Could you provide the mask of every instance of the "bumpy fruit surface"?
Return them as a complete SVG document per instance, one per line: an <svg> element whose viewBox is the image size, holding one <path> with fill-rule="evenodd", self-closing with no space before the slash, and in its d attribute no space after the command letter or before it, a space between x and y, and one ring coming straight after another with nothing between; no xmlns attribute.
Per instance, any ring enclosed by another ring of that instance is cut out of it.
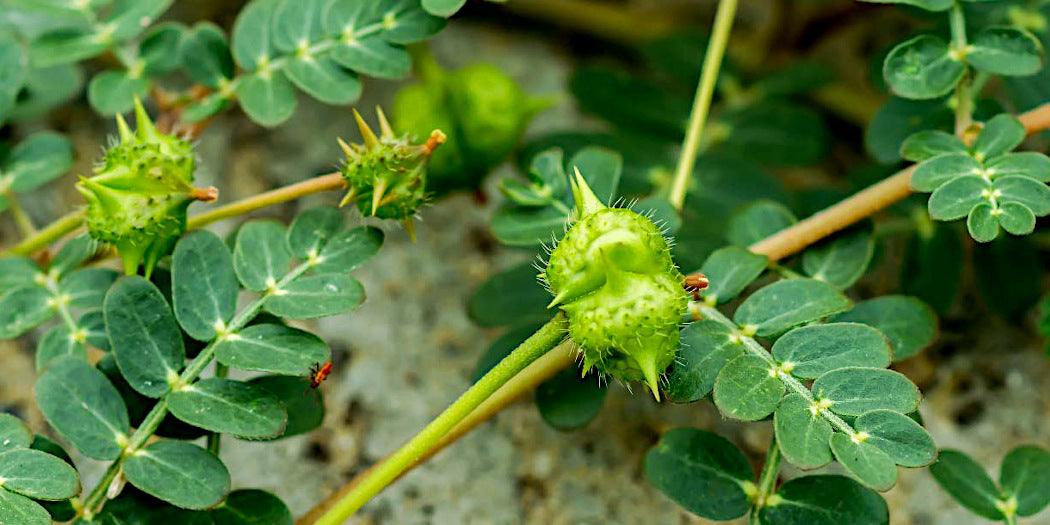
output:
<svg viewBox="0 0 1050 525"><path fill-rule="evenodd" d="M435 128L446 130L449 136L448 143L434 155L429 168L431 189L438 193L477 187L483 178L510 154L520 141L525 129L537 113L550 104L547 100L529 98L515 81L490 64L473 64L452 72L441 69L428 54L415 60L421 83L405 87L395 96L393 116L398 129L420 136Z"/></svg>
<svg viewBox="0 0 1050 525"><path fill-rule="evenodd" d="M89 233L94 239L114 245L121 254L126 273L135 273L140 264L144 265L146 274L150 273L159 258L167 254L186 228L187 207L195 200L213 200L216 194L214 189L202 190L193 187L195 156L190 142L158 131L137 99L135 107L137 129L133 133L121 116L116 116L120 142L107 149L92 178L82 178L76 187L87 201L86 220Z"/></svg>
<svg viewBox="0 0 1050 525"><path fill-rule="evenodd" d="M436 147L445 141L445 136L440 130L433 130L425 143L420 145L411 145L405 137L396 138L382 111L377 108L381 134L377 137L355 109L354 114L363 139L363 144L348 144L340 139L339 143L347 157L342 174L347 183L348 191L340 205L355 203L363 214L380 218L402 220L410 234L414 233L411 220L427 199L426 185L428 161Z"/></svg>
<svg viewBox="0 0 1050 525"><path fill-rule="evenodd" d="M683 277L672 262L668 243L651 220L630 210L606 207L600 202L577 171L573 186L578 218L552 252L544 275L555 297L551 304L559 304L569 318L569 335L581 348L584 358L583 373L593 369L625 381L644 380L657 399L659 376L671 363L680 343L679 326L688 306L689 297L682 285Z"/></svg>

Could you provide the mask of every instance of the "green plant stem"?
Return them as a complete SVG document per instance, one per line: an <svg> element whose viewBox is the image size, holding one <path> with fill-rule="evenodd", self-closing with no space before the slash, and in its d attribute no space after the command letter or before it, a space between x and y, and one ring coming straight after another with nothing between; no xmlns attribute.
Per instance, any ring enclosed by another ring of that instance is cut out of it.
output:
<svg viewBox="0 0 1050 525"><path fill-rule="evenodd" d="M402 473L414 464L416 460L438 444L441 438L506 383L530 364L557 346L564 340L568 321L563 313L559 313L506 357L480 379L459 398L418 434L372 471L356 486L315 522L319 525L339 525Z"/></svg>
<svg viewBox="0 0 1050 525"><path fill-rule="evenodd" d="M742 333L738 325L714 307L704 304L699 305L702 317L719 323L731 329L733 333L748 352L762 359L770 368L770 375L775 375L784 384L787 389L803 398L808 404L816 409L826 421L838 430L848 436L853 437L856 433L851 425L827 408L819 405L810 390L804 384L789 373L781 369L779 365L765 348L752 337Z"/></svg>
<svg viewBox="0 0 1050 525"><path fill-rule="evenodd" d="M31 237L37 233L37 231L31 219L25 211L14 192L10 191L5 192L4 197L8 200L9 208L17 226L24 237Z"/></svg>
<svg viewBox="0 0 1050 525"><path fill-rule="evenodd" d="M247 325L261 310L265 301L274 290L279 290L312 268L313 262L306 262L298 266L282 278L276 286L248 305L231 320L224 333L212 340L190 363L172 386L168 393L161 397L139 425L129 439L121 456L111 464L100 481L85 500L81 514L89 518L98 512L105 500L108 487L119 472L124 459L139 451L158 428L168 412L167 394L195 381L213 359L217 343L223 340L226 334L233 333Z"/></svg>
<svg viewBox="0 0 1050 525"><path fill-rule="evenodd" d="M222 220L243 215L259 209L293 200L308 195L345 188L345 181L342 177L341 172L334 172L309 179L305 181L258 194L220 207L190 218L187 223L187 230L198 229L209 224Z"/></svg>
<svg viewBox="0 0 1050 525"><path fill-rule="evenodd" d="M693 168L700 149L702 132L708 115L721 64L726 48L730 32L736 12L737 0L721 0L715 17L712 35L707 48L700 79L691 111L686 135L679 158L669 199L676 210L681 211L684 203Z"/></svg>
<svg viewBox="0 0 1050 525"><path fill-rule="evenodd" d="M70 213L58 219L43 229L28 237L18 244L10 249L10 253L17 255L28 255L48 245L80 227L83 223L84 219L83 212L79 210Z"/></svg>
<svg viewBox="0 0 1050 525"><path fill-rule="evenodd" d="M1017 523L1016 515L1007 515L1004 520L1006 525L1016 525Z"/></svg>
<svg viewBox="0 0 1050 525"><path fill-rule="evenodd" d="M766 506L768 499L773 493L778 476L780 467L781 457L780 451L775 434L770 439L770 444L767 450L767 454L764 466L760 475L757 494L753 498L754 507L749 518L749 525L760 525L758 514L761 508Z"/></svg>
<svg viewBox="0 0 1050 525"><path fill-rule="evenodd" d="M955 133L961 137L972 123L973 105L973 99L969 90L971 78L968 71L963 76L955 88ZM964 63L968 45L967 41L963 9L960 2L956 0L950 11L949 22L952 39L952 49L961 55Z"/></svg>

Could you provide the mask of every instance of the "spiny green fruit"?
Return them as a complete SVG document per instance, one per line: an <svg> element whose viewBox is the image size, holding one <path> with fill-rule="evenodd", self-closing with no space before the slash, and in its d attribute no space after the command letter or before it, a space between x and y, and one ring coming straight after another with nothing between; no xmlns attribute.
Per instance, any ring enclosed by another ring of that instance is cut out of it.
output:
<svg viewBox="0 0 1050 525"><path fill-rule="evenodd" d="M349 189L340 206L355 202L363 214L380 218L401 220L414 240L414 228L412 219L426 200L427 165L433 151L446 140L444 133L435 128L423 145L411 145L406 137L396 138L390 125L382 111L377 107L381 133L378 138L355 108L353 112L363 139L363 144L349 144L341 139L337 139L347 158L342 173Z"/></svg>
<svg viewBox="0 0 1050 525"><path fill-rule="evenodd" d="M429 170L431 189L437 193L476 188L488 173L510 155L519 142L526 128L536 114L551 104L548 100L529 98L515 81L490 64L485 63L473 64L452 72L442 69L429 54L418 53L414 61L421 83L404 87L395 97L393 109L394 122L400 130L421 136L434 128L448 130L449 142L433 156Z"/></svg>
<svg viewBox="0 0 1050 525"><path fill-rule="evenodd" d="M544 275L554 297L551 306L559 305L568 316L570 337L580 346L584 357L583 374L593 369L625 381L644 380L659 401L658 379L660 375L671 363L680 344L679 326L688 306L689 296L682 285L683 277L672 262L669 246L660 229L648 218L628 209L610 208L600 202L577 170L572 186L578 218L551 253Z"/></svg>
<svg viewBox="0 0 1050 525"><path fill-rule="evenodd" d="M188 205L195 200L210 201L217 197L215 188L201 189L193 187L195 159L194 151L188 141L158 131L140 102L135 99L136 131L132 132L121 115L116 117L120 142L109 148L100 162L94 169L95 175L90 178L82 177L76 187L88 202L85 215L89 233L93 239L114 245L122 256L125 273L134 274L142 263L148 276L158 260L169 252L178 238L185 232Z"/></svg>

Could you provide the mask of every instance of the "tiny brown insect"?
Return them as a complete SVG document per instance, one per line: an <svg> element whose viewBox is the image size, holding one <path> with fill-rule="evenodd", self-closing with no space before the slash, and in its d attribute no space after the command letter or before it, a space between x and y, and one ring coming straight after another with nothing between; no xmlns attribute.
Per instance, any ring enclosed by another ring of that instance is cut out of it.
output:
<svg viewBox="0 0 1050 525"><path fill-rule="evenodd" d="M709 280L704 274L697 272L698 273L691 274L685 277L683 284L686 290L692 293L694 297L694 300L699 300L699 292L702 290L707 288L709 284Z"/></svg>
<svg viewBox="0 0 1050 525"><path fill-rule="evenodd" d="M310 388L317 388L328 376L331 373L333 366L331 361L326 361L324 364L316 363L311 367L309 380L310 384Z"/></svg>

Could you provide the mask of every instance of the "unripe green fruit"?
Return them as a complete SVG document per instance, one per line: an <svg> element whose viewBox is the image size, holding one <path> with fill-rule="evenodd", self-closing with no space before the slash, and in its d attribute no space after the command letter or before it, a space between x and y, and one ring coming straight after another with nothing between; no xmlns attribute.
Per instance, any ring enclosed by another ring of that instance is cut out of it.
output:
<svg viewBox="0 0 1050 525"><path fill-rule="evenodd" d="M440 130L433 130L425 144L412 146L405 137L396 138L382 111L377 108L380 123L381 135L377 137L355 109L354 115L363 138L363 144L348 144L340 139L339 143L347 157L342 174L347 183L348 191L340 206L355 202L361 213L383 219L395 219L404 221L407 231L414 236L411 219L426 201L427 166L432 153L446 138Z"/></svg>
<svg viewBox="0 0 1050 525"><path fill-rule="evenodd" d="M394 121L400 130L421 136L436 128L446 130L449 136L447 144L434 154L429 170L431 189L438 193L477 187L485 176L513 151L533 117L550 103L546 100L529 98L512 79L490 64L473 64L452 72L441 69L429 55L415 59L422 82L402 89L395 98L393 109Z"/></svg>
<svg viewBox="0 0 1050 525"><path fill-rule="evenodd" d="M669 246L662 233L649 219L630 210L605 207L593 194L578 172L573 187L579 220L572 225L552 252L544 275L555 297L551 305L559 304L569 318L569 335L581 348L584 358L584 374L593 369L625 381L644 380L658 400L658 375L671 364L680 343L679 326L688 306L689 296L682 284L683 277L672 262Z"/></svg>
<svg viewBox="0 0 1050 525"><path fill-rule="evenodd" d="M213 200L216 194L214 189L200 190L193 187L195 156L191 145L185 140L159 132L152 123L140 102L136 99L135 106L137 130L133 133L119 114L117 120L120 142L107 150L93 177L81 179L76 187L88 202L85 214L89 234L96 240L114 245L122 256L125 272L132 275L144 263L146 275L150 274L158 259L169 252L177 239L185 232L187 208L193 200Z"/></svg>

